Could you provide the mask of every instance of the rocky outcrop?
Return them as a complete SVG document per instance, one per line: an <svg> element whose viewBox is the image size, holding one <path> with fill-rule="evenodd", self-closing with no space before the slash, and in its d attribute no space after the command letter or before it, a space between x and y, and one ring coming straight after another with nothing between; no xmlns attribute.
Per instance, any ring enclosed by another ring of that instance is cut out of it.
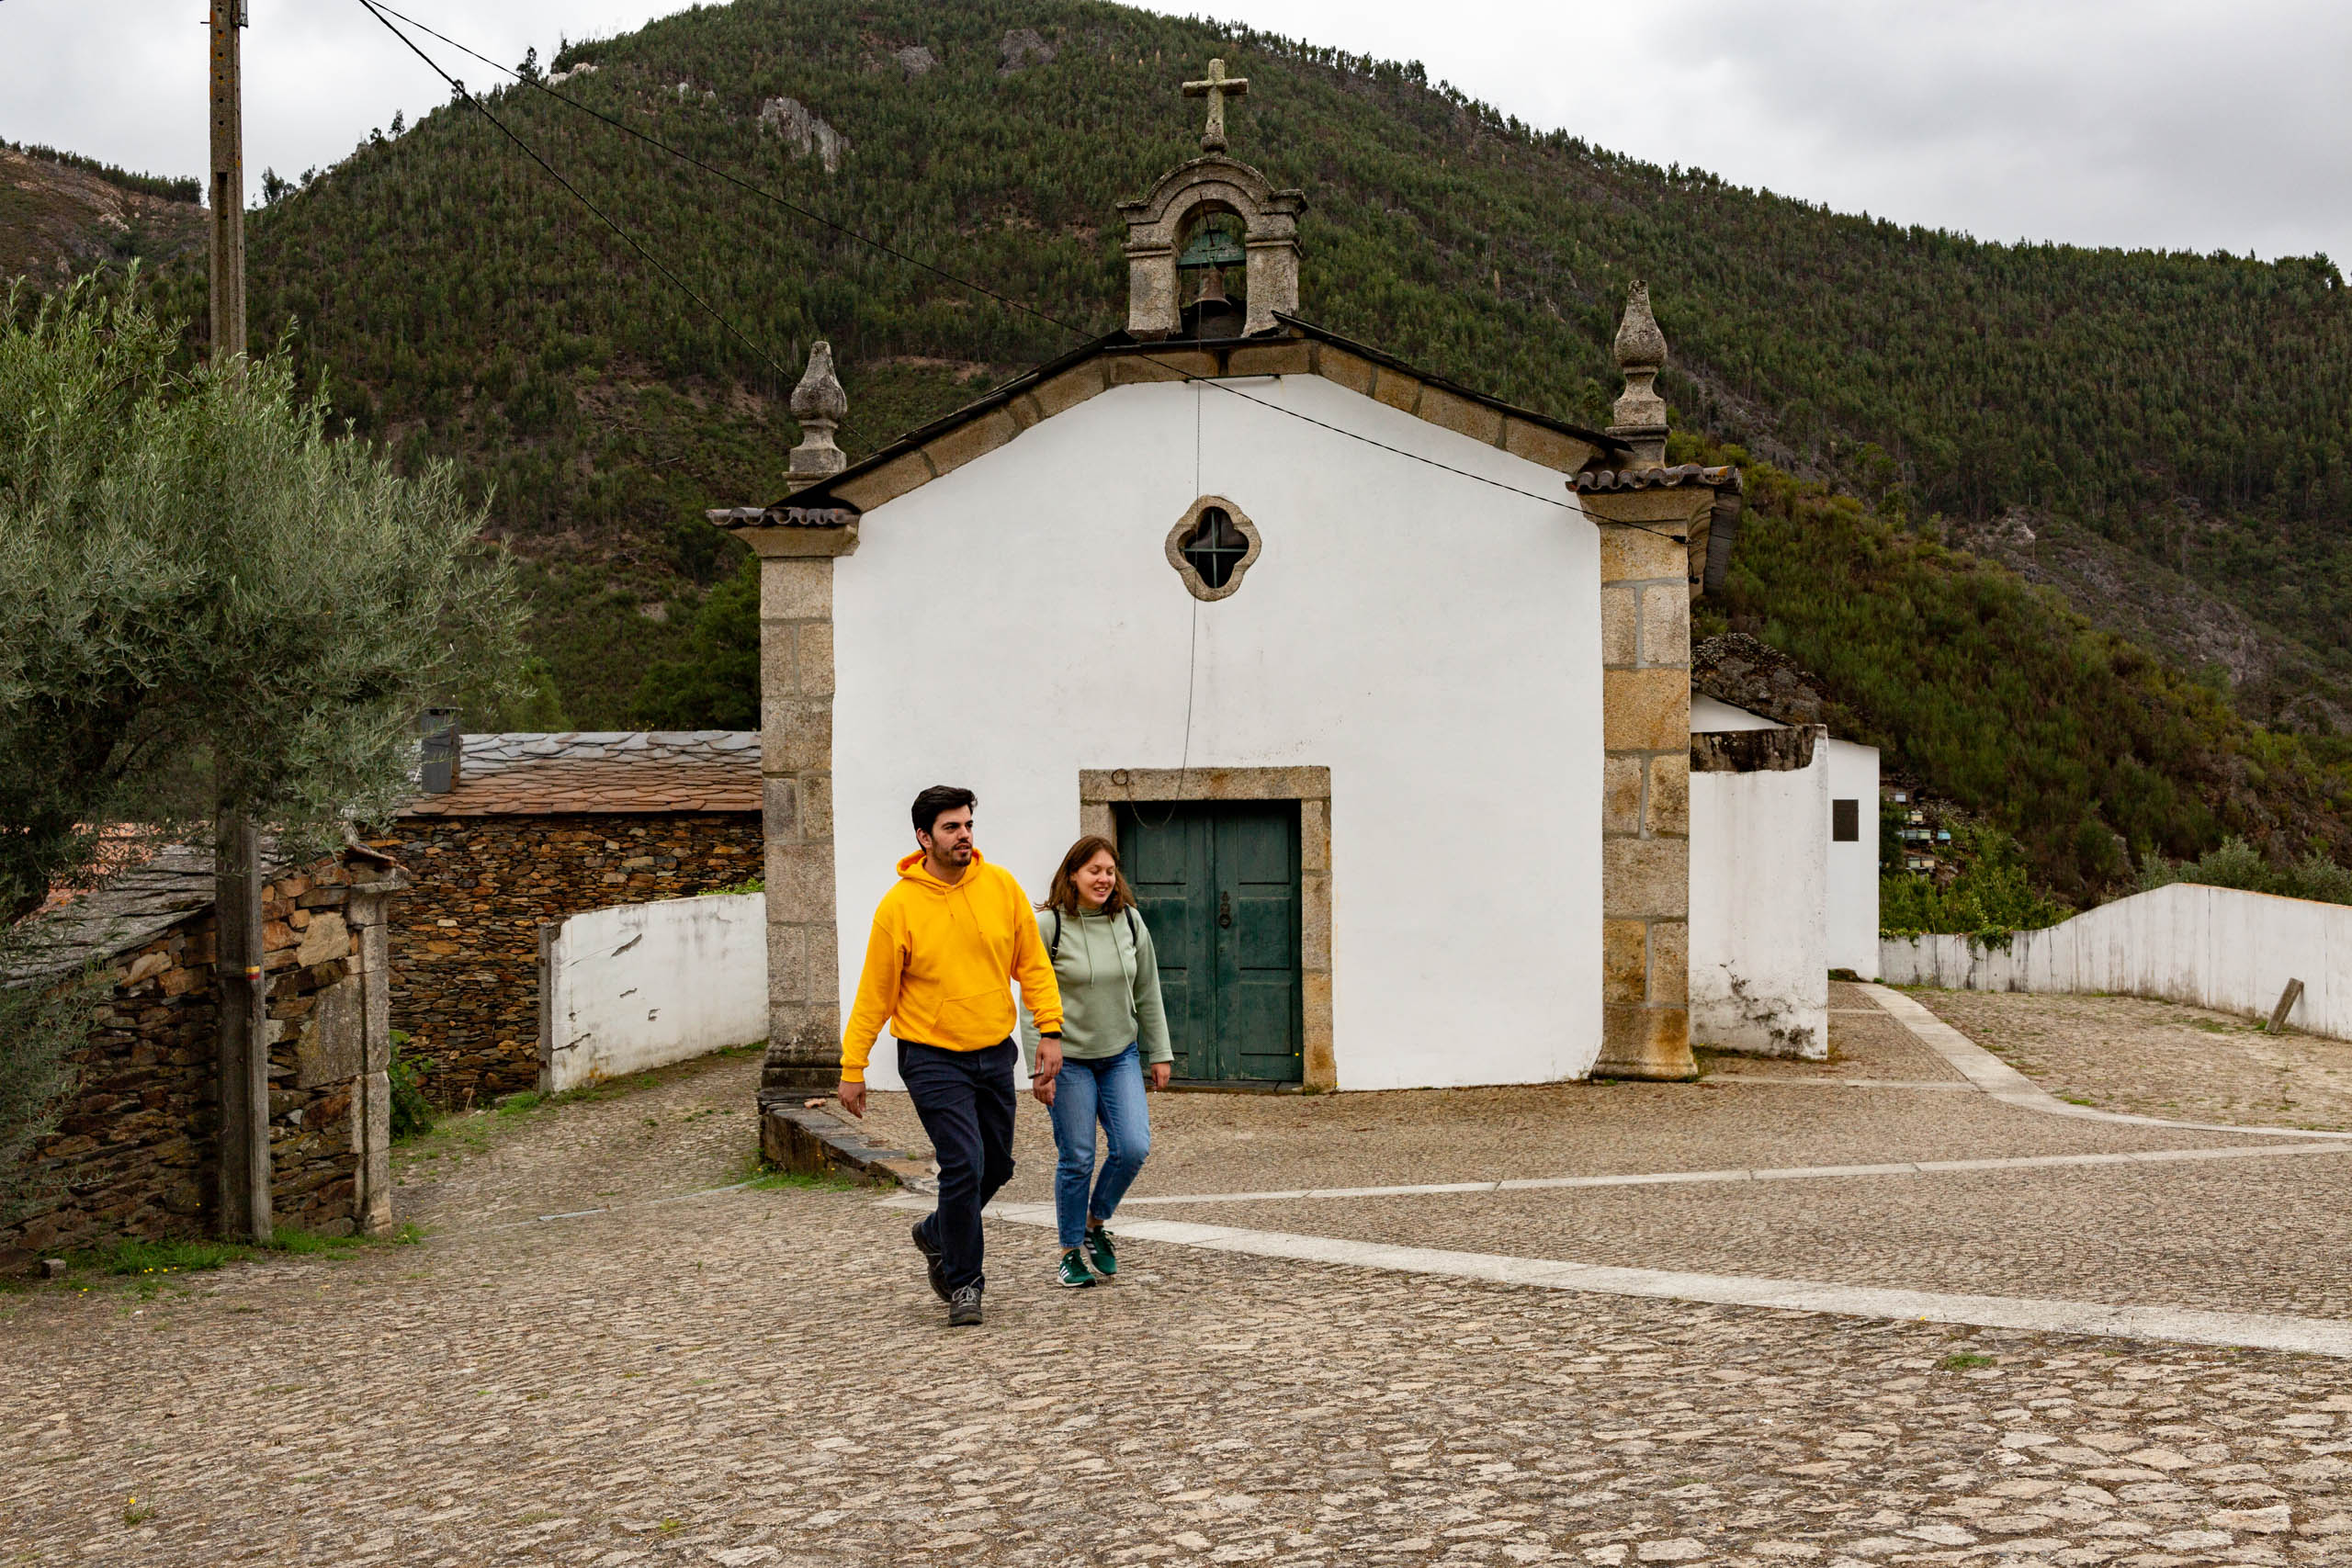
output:
<svg viewBox="0 0 2352 1568"><path fill-rule="evenodd" d="M1056 51L1035 28L1022 28L1008 30L1001 43L1000 75L1012 75L1033 64L1050 63L1056 56Z"/></svg>
<svg viewBox="0 0 2352 1568"><path fill-rule="evenodd" d="M763 102L758 118L763 133L772 130L783 138L797 158L817 157L826 174L837 173L842 157L853 149L850 141L797 99L780 96Z"/></svg>
<svg viewBox="0 0 2352 1568"><path fill-rule="evenodd" d="M910 45L895 51L891 57L908 79L918 78L937 68L940 62L936 56L926 47L919 45Z"/></svg>

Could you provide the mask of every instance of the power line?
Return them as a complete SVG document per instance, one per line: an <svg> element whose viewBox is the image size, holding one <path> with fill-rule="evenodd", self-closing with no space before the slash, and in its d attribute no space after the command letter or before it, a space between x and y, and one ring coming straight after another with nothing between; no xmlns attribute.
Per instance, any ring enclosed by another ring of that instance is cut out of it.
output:
<svg viewBox="0 0 2352 1568"><path fill-rule="evenodd" d="M633 138L820 226L960 288L1082 339L1097 335L1039 309L949 272L825 216L764 186L747 180L548 86L543 80L527 77L379 0L358 0L379 22L521 149L738 338L791 381L794 378L671 272L568 181L386 17L393 17L498 72ZM1140 355L1185 381L1205 385L1264 409L1375 448L1473 481L1566 510L1581 510L1556 497L1532 491L1383 441L1252 395L1223 380L1186 370L1145 349ZM1676 537L1669 530L1628 524L1663 536Z"/></svg>
<svg viewBox="0 0 2352 1568"><path fill-rule="evenodd" d="M555 181L577 199L674 286L777 373L784 385L791 385L796 377L657 257L629 231L594 202L468 90L379 11L375 0L357 0L360 5L451 87L453 93L478 111Z"/></svg>
<svg viewBox="0 0 2352 1568"><path fill-rule="evenodd" d="M384 12L503 73L607 125L741 189L773 202L800 217L958 287L988 298L1011 310L1030 315L1057 329L1082 337L1093 335L1036 308L956 276L804 206L771 189L744 179L686 151L668 143L551 87L543 79L527 77L378 0L359 0L370 9Z"/></svg>

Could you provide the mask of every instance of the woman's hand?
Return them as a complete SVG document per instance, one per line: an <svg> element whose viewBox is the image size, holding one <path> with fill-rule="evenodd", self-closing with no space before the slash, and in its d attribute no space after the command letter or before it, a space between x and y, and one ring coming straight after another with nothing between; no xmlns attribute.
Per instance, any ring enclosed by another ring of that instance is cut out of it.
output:
<svg viewBox="0 0 2352 1568"><path fill-rule="evenodd" d="M1166 1088L1171 1077L1172 1066L1169 1061L1151 1063L1147 1069L1146 1083L1147 1090L1159 1090Z"/></svg>

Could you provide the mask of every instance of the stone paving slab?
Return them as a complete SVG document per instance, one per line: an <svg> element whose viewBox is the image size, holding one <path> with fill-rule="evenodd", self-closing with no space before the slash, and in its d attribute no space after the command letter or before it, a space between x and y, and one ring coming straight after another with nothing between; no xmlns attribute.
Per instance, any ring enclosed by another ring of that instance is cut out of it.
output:
<svg viewBox="0 0 2352 1568"><path fill-rule="evenodd" d="M746 1191L516 1232L449 1236L345 1263L285 1262L230 1270L194 1294L144 1304L51 1292L9 1302L0 1329L0 1562L127 1563L953 1565L1491 1563L1769 1565L2330 1563L2352 1542L2352 1377L2332 1361L1555 1293L1136 1244L1119 1286L1057 1292L1036 1267L997 1266L985 1329L946 1331L894 1213L854 1193Z"/></svg>
<svg viewBox="0 0 2352 1568"><path fill-rule="evenodd" d="M1944 1021L2054 1094L2107 1110L2188 1121L2352 1129L2352 1043L2298 1033L2266 1035L2257 1021L2190 1006L2129 997L2037 996L1917 989L1905 991Z"/></svg>

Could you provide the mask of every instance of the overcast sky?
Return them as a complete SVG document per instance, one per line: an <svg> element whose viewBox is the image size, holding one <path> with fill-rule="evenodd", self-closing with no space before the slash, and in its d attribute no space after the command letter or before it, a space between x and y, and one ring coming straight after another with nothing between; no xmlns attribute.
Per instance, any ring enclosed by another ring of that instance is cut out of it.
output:
<svg viewBox="0 0 2352 1568"><path fill-rule="evenodd" d="M1220 0L1211 14L1385 58L1406 59L1542 129L1562 128L1603 146L1858 211L1967 231L1980 237L2287 254L2323 251L2352 265L2352 4L2333 0L1657 0L1636 6L1575 0ZM144 171L200 175L205 154L204 0L0 0L0 136L51 143ZM351 0L251 0L246 51L249 177L330 164L400 109L413 118L447 95ZM559 39L628 29L679 7L663 0L402 0L401 8L505 62ZM1236 110L1237 151L1247 156L1247 107Z"/></svg>

